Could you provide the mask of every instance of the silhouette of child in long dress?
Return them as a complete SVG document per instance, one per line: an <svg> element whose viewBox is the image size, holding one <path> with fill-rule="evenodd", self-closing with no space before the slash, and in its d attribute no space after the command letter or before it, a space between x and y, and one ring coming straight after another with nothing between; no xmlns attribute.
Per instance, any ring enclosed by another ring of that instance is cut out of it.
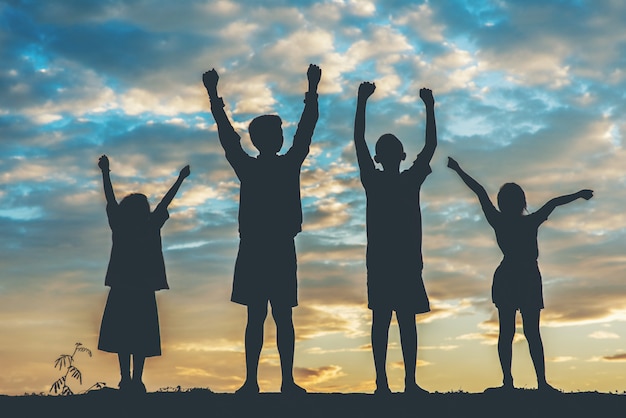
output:
<svg viewBox="0 0 626 418"><path fill-rule="evenodd" d="M501 187L497 197L499 211L495 208L483 186L466 173L453 158L448 158L448 167L455 171L469 188L476 194L488 222L494 230L498 245L504 256L494 274L492 286L492 300L498 310L499 324L498 350L503 376L503 386L497 389L514 389L513 378L511 372L512 344L515 333L515 323L516 311L520 310L522 317L524 334L527 340L538 383L538 389L542 391L557 391L546 382L544 351L539 328L540 320L540 312L544 307L542 292L542 280L537 261L539 255L537 238L539 226L546 220L555 208L581 198L588 200L593 196L592 190L583 190L551 199L538 210L527 215L522 214L526 209L526 198L523 189L515 183L506 183Z"/></svg>
<svg viewBox="0 0 626 418"><path fill-rule="evenodd" d="M431 171L430 164L437 142L433 95L431 90L423 88L419 91L426 108L426 122L425 145L410 168L400 173L400 162L406 158L401 142L393 134L384 134L377 140L373 162L365 140L365 110L367 100L375 90L374 83L364 82L359 86L354 131L354 139L361 180L366 193L367 204L366 213L367 251L366 255L368 307L373 311L371 338L376 374L376 394L390 394L386 370L386 362L389 327L393 311L395 311L399 327L405 371L405 393L422 393L427 392L417 385L415 378L417 354L417 334L415 314L429 312L429 302L422 279L422 233L419 195L421 186ZM376 170L374 160L382 165L383 171Z"/></svg>
<svg viewBox="0 0 626 418"><path fill-rule="evenodd" d="M219 139L228 161L233 168L240 182L240 201L238 218L240 241L235 267L231 301L247 306L247 323L245 334L246 380L237 394L255 394L259 392L257 375L259 359L263 343L263 329L269 301L277 330L277 344L280 358L282 379L281 392L285 394L296 394L307 392L293 381L293 362L295 338L291 309L297 305L297 265L294 238L302 229L302 211L300 193L300 169L307 155L318 116L317 88L321 75L320 67L311 64L307 71L308 91L305 95L305 105L291 148L283 155L278 155L283 143L282 121L278 115L264 115L253 119L249 126L250 139L260 154L256 157L249 156L240 145L240 137L233 128L225 113L223 100L217 93L218 74L214 69L203 73L203 81L210 99L212 114L217 124Z"/></svg>
<svg viewBox="0 0 626 418"><path fill-rule="evenodd" d="M110 288L103 315L100 330L98 349L118 354L121 378L119 385L120 390L127 392L146 393L146 388L142 381L143 368L146 357L161 356L159 323L155 295L155 291L169 289L162 252L160 230L169 217L167 208L184 180L191 173L188 165L183 168L174 184L152 213L146 196L138 193L129 194L118 205L111 182L108 156L102 155L98 163L102 174L108 220L112 233L112 247L105 282ZM132 379L130 372L131 355L133 367Z"/></svg>

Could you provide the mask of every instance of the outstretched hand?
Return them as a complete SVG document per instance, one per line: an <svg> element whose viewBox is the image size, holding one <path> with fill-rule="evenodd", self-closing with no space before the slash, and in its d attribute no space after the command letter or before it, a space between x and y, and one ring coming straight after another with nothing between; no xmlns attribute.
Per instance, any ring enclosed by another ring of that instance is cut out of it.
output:
<svg viewBox="0 0 626 418"><path fill-rule="evenodd" d="M180 171L179 176L180 179L184 179L190 175L190 167L191 166L187 165Z"/></svg>
<svg viewBox="0 0 626 418"><path fill-rule="evenodd" d="M107 156L106 155L102 155L99 159L98 163L98 167L104 172L105 171L110 171L109 166L109 161Z"/></svg>
<svg viewBox="0 0 626 418"><path fill-rule="evenodd" d="M320 67L314 64L310 64L307 71L307 77L309 84L309 91L312 92L316 91L321 78L321 71Z"/></svg>
<svg viewBox="0 0 626 418"><path fill-rule="evenodd" d="M451 169L456 171L461 168L457 161L452 158L453 157L448 157L447 167L451 168Z"/></svg>
<svg viewBox="0 0 626 418"><path fill-rule="evenodd" d="M358 98L361 99L366 99L370 97L374 92L376 87L375 83L367 82L362 82L359 87L358 92Z"/></svg>
<svg viewBox="0 0 626 418"><path fill-rule="evenodd" d="M592 198L593 196L593 191L588 189L583 189L578 192L579 195L586 200L588 200Z"/></svg>
<svg viewBox="0 0 626 418"><path fill-rule="evenodd" d="M434 106L434 98L432 92L432 90L427 88L421 88L419 92L420 97L426 106Z"/></svg>
<svg viewBox="0 0 626 418"><path fill-rule="evenodd" d="M212 69L205 72L202 77L204 85L208 92L209 91L215 91L217 87L219 76L215 69Z"/></svg>

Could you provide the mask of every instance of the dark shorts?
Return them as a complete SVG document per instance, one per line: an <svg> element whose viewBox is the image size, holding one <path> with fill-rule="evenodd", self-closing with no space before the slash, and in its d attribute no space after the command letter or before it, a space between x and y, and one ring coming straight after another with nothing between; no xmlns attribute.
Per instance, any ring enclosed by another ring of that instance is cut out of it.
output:
<svg viewBox="0 0 626 418"><path fill-rule="evenodd" d="M101 324L98 346L99 350L115 353L127 353L141 355L148 357L161 355L159 324L155 292L150 290L141 290L112 287L109 292Z"/></svg>
<svg viewBox="0 0 626 418"><path fill-rule="evenodd" d="M499 308L522 310L529 309L533 310L538 309L543 309L544 305L542 293L542 280L537 262L515 263L504 261L495 270L492 287L492 302Z"/></svg>
<svg viewBox="0 0 626 418"><path fill-rule="evenodd" d="M260 304L270 302L273 307L278 306L294 307L298 305L297 294L297 264L294 238L284 239L257 240L246 238L241 238L235 267L231 301L244 305Z"/></svg>
<svg viewBox="0 0 626 418"><path fill-rule="evenodd" d="M388 271L379 271L368 269L367 282L368 304L368 308L374 310L383 310L400 311L418 313L430 312L429 302L422 278L421 270L412 272Z"/></svg>

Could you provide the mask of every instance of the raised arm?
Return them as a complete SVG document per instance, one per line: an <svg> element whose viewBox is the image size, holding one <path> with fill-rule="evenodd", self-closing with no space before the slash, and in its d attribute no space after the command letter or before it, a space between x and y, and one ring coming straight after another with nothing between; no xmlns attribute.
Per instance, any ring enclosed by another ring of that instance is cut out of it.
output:
<svg viewBox="0 0 626 418"><path fill-rule="evenodd" d="M164 196L160 203L159 202L158 207L162 207L167 208L173 199L177 192L184 179L190 175L190 166L186 165L179 173L177 180L175 182Z"/></svg>
<svg viewBox="0 0 626 418"><path fill-rule="evenodd" d="M430 162L434 154L437 144L437 137L434 107L434 98L431 90L423 87L420 91L420 97L425 105L426 111L425 145L419 155Z"/></svg>
<svg viewBox="0 0 626 418"><path fill-rule="evenodd" d="M375 170L375 166L365 140L365 134L366 118L365 114L367 101L370 96L375 92L375 84L370 82L364 82L360 84L358 91L357 102L354 125L354 141L358 164L362 175L364 171L371 171Z"/></svg>
<svg viewBox="0 0 626 418"><path fill-rule="evenodd" d="M488 220L489 220L494 213L497 212L486 191L483 186L479 183L462 169L456 160L448 156L448 161L447 166L457 173L466 185L475 193Z"/></svg>
<svg viewBox="0 0 626 418"><path fill-rule="evenodd" d="M240 137L233 128L224 110L224 103L222 98L218 96L217 87L219 76L214 68L203 73L203 82L209 97L211 105L211 111L218 128L218 134L220 142L226 153L242 150L240 142Z"/></svg>
<svg viewBox="0 0 626 418"><path fill-rule="evenodd" d="M554 198L550 200L540 208L537 212L542 214L542 218L543 217L547 218L557 206L564 205L570 203L579 198L584 198L582 199L588 200L593 197L593 191L588 189L584 189L572 194L564 195Z"/></svg>
<svg viewBox="0 0 626 418"><path fill-rule="evenodd" d="M319 117L318 100L317 90L321 77L321 69L316 65L310 64L307 71L308 86L308 90L305 94L304 104L305 104L294 138L293 144L288 153L297 153L302 162L307 155L308 155L312 138L317 121Z"/></svg>
<svg viewBox="0 0 626 418"><path fill-rule="evenodd" d="M104 192L107 204L117 204L110 177L109 161L107 155L103 155L99 158L98 165L101 170L102 174Z"/></svg>

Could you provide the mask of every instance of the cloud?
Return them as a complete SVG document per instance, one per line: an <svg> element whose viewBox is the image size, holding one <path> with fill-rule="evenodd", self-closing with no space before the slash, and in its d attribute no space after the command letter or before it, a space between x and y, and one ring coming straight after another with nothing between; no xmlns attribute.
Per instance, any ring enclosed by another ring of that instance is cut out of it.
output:
<svg viewBox="0 0 626 418"><path fill-rule="evenodd" d="M626 353L617 353L617 354L599 357L595 357L590 360L590 361L595 362L622 362L626 361Z"/></svg>
<svg viewBox="0 0 626 418"><path fill-rule="evenodd" d="M390 364L391 368L404 370L405 366L403 361L399 361L397 362L393 362ZM431 365L431 363L430 362L419 359L418 359L416 363L417 367L423 367Z"/></svg>
<svg viewBox="0 0 626 418"><path fill-rule="evenodd" d="M56 375L45 359L71 347L77 337L94 350L106 292L102 282L111 246L97 157L106 153L111 158L113 182L118 199L133 191L144 191L154 207L186 163L192 171L175 198L161 236L171 290L158 293L164 356L148 366L147 383L150 388L184 385L233 392L243 381L245 308L229 302L237 243L238 179L224 157L200 75L213 67L220 73L220 93L245 149L256 155L247 135L248 121L263 112L281 115L288 149L302 110L308 63L321 65L320 117L301 178L304 218L303 231L297 237L300 306L294 309L299 373L317 391L372 391L372 380L359 362L372 360L368 342L372 315L367 307L365 252L365 199L352 142L356 92L360 81L376 81L377 89L367 109L367 140L370 147L382 133L393 132L402 140L408 155L404 170L424 144L424 109L417 90L424 86L434 89L439 144L431 165L434 171L422 188L424 279L433 311L416 317L422 329L438 331L420 335L430 356L448 350L470 350L475 342L496 344L497 312L490 299L491 279L503 255L474 195L446 166L446 156L453 156L495 197L502 182L516 181L525 189L531 212L555 196L591 187L595 198L557 208L538 233L546 309L542 313L542 327L579 330L588 342L551 359L579 369L583 380L593 382L604 371L582 367L583 358L618 362L622 355L598 351L593 341L618 342L626 315L623 196L624 120L624 5L614 1L578 2L400 2L396 1L258 2L243 1L127 2L69 2L12 3L0 5L0 89L0 228L4 232L0 250L0 326L4 376L0 381L0 393L45 392ZM260 382L265 389L278 389L280 376L273 325L269 319ZM115 356L94 352L86 377L113 382L117 380ZM429 373L451 376L461 360L453 358L445 362L430 360ZM487 385L478 375L470 381L441 381L441 389ZM615 371L600 378L602 382L619 382ZM596 331L597 324L612 325L611 331Z"/></svg>
<svg viewBox="0 0 626 418"><path fill-rule="evenodd" d="M341 367L336 365L331 365L327 366L323 366L318 368L308 368L294 367L294 377L299 381L308 386L312 386L343 376L344 374Z"/></svg>
<svg viewBox="0 0 626 418"><path fill-rule="evenodd" d="M592 333L589 335L589 338L598 339L618 339L620 338L618 334L609 332L601 331L597 331Z"/></svg>

